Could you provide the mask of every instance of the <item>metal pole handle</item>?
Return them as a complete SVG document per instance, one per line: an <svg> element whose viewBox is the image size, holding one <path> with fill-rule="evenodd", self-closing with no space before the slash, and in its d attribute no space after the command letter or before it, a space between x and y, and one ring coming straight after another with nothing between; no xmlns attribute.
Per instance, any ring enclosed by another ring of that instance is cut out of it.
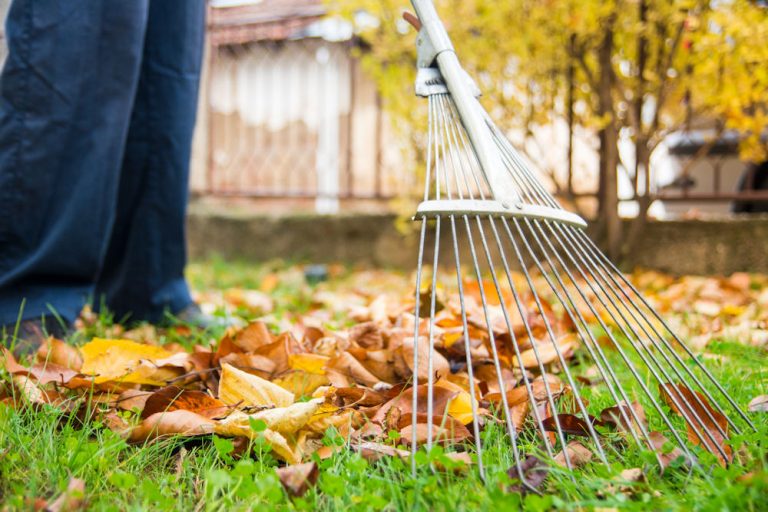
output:
<svg viewBox="0 0 768 512"><path fill-rule="evenodd" d="M482 108L470 89L448 34L431 0L412 0L412 4L422 24L422 32L430 42L435 55L435 60L456 106L461 120L480 163L483 172L489 184L493 197L506 208L510 208L514 205L522 205L519 195L503 164L498 150L493 141L492 134L482 114Z"/></svg>

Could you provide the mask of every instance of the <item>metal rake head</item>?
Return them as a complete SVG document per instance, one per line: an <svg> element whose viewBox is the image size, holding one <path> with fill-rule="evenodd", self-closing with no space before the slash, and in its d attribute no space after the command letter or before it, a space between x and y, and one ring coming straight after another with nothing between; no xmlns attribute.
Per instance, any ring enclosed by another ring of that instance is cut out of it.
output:
<svg viewBox="0 0 768 512"><path fill-rule="evenodd" d="M459 64L450 41L430 0L413 0L419 19L417 94L429 99L429 121L426 184L415 218L421 223L417 276L414 339L426 349L414 351L414 387L426 386L426 393L413 393L413 424L425 423L427 449L440 440L433 395L435 383L450 376L440 374L445 353L463 353L465 377L472 410L472 427L481 475L483 470L481 426L495 418L506 431L519 475L523 476L522 462L534 444L545 457L558 458L569 468L576 466L567 440L575 435L589 440L598 458L607 464L609 451L621 451L606 432L606 425L613 425L623 438L653 450L662 468L668 461L660 446L669 442L693 467L697 462L691 447L698 445L716 455L724 464L733 458L732 450L724 441L740 430L727 408L754 430L747 416L637 290L584 233L585 221L562 208L532 173L476 100L477 90ZM440 288L453 281L458 301L445 303ZM599 379L607 392L600 398L589 388L590 379Z"/></svg>

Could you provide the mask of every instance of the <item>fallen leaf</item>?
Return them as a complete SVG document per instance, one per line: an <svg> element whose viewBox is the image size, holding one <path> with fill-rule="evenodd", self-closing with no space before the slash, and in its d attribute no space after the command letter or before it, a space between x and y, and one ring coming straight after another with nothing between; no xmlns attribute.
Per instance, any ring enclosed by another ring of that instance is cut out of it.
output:
<svg viewBox="0 0 768 512"><path fill-rule="evenodd" d="M528 456L520 463L520 467L517 465L512 466L507 472L508 476L513 482L505 488L509 492L516 492L524 495L530 492L536 492L546 478L548 474L547 466L535 456Z"/></svg>
<svg viewBox="0 0 768 512"><path fill-rule="evenodd" d="M85 508L85 483L82 479L71 478L65 491L55 500L48 504L45 508L46 512L67 512L81 510Z"/></svg>
<svg viewBox="0 0 768 512"><path fill-rule="evenodd" d="M474 462L471 455L467 452L452 452L443 454L443 456L434 461L434 467L439 471L445 471L450 470L456 473L466 472ZM446 466L443 462L444 458L450 461L450 466Z"/></svg>
<svg viewBox="0 0 768 512"><path fill-rule="evenodd" d="M562 451L554 457L554 462L561 466L565 467L569 466L566 459L566 451L567 449L567 456L572 468L578 468L588 463L592 459L593 453L581 443L574 441L568 443L565 450Z"/></svg>
<svg viewBox="0 0 768 512"><path fill-rule="evenodd" d="M284 436L268 428L258 432L251 428L250 422L246 425L240 422L226 422L226 420L222 422L214 423L213 431L218 435L230 437L245 437L251 439L257 439L262 438L272 450L277 457L291 464L296 464L300 462L300 457L290 445Z"/></svg>
<svg viewBox="0 0 768 512"><path fill-rule="evenodd" d="M471 437L470 431L460 424L463 429L449 428L436 424L432 424L430 439L430 425L427 423L418 423L414 425L409 425L403 428L399 431L401 442L409 447L415 439L417 445L427 444L429 441L441 444L458 443Z"/></svg>
<svg viewBox="0 0 768 512"><path fill-rule="evenodd" d="M642 405L638 402L632 402L628 408L627 403L623 401L615 406L603 409L600 414L600 419L604 425L614 425L620 432L630 433L633 429L638 436L645 429L647 429L648 425L646 414Z"/></svg>
<svg viewBox="0 0 768 512"><path fill-rule="evenodd" d="M543 342L536 342L535 347L521 352L519 360L516 356L512 360L513 365L518 367L522 364L523 368L538 368L540 364L545 365L559 360L558 353L558 348L563 358L567 360L571 355L577 344L571 336L566 339L558 339L555 344L550 340Z"/></svg>
<svg viewBox="0 0 768 512"><path fill-rule="evenodd" d="M356 343L363 348L373 350L379 350L384 347L384 343L380 328L378 326L375 322L367 322L358 324L351 328L349 334L349 341Z"/></svg>
<svg viewBox="0 0 768 512"><path fill-rule="evenodd" d="M82 347L83 363L81 370L83 374L96 376L93 381L97 384L115 381L123 383L131 383L164 386L165 382L179 375L178 369L168 369L157 366L154 362L170 357L172 353L160 347L135 342L129 340L96 338Z"/></svg>
<svg viewBox="0 0 768 512"><path fill-rule="evenodd" d="M132 430L128 440L133 443L140 443L159 438L173 436L199 436L213 433L216 422L193 412L182 410L176 410L168 412L158 412L145 419Z"/></svg>
<svg viewBox="0 0 768 512"><path fill-rule="evenodd" d="M257 406L284 407L294 403L295 397L292 393L273 383L235 368L228 364L223 364L218 392L219 399L228 405L245 406Z"/></svg>
<svg viewBox="0 0 768 512"><path fill-rule="evenodd" d="M549 432L557 432L559 422L560 430L565 434L589 437L591 434L589 430L589 425L586 420L572 414L557 414L557 422L554 416L547 417L542 420L543 429ZM590 417L588 420L594 424L594 418Z"/></svg>
<svg viewBox="0 0 768 512"><path fill-rule="evenodd" d="M424 382L429 378L429 361L430 351L432 354L432 376L445 377L450 373L450 366L447 360L438 352L432 348L430 349L428 338L423 336L418 338L418 371L414 371L414 341L413 337L405 338L401 348L404 361L410 371L416 373L419 381Z"/></svg>
<svg viewBox="0 0 768 512"><path fill-rule="evenodd" d="M314 486L319 476L319 468L315 462L292 465L276 469L276 472L283 486L290 495L296 497L301 497L308 491L310 487Z"/></svg>
<svg viewBox="0 0 768 512"><path fill-rule="evenodd" d="M749 402L748 407L749 412L768 412L768 395L762 395L756 397Z"/></svg>
<svg viewBox="0 0 768 512"><path fill-rule="evenodd" d="M319 375L325 375L325 367L330 359L329 357L315 354L305 353L301 354L290 354L288 359L289 363L289 367L293 370L300 370L309 373Z"/></svg>
<svg viewBox="0 0 768 512"><path fill-rule="evenodd" d="M676 446L667 452L663 451L665 446L670 442L664 435L659 432L654 431L649 433L649 437L654 451L658 454L661 461L662 470L664 470L674 461L683 456L683 452Z"/></svg>
<svg viewBox="0 0 768 512"><path fill-rule="evenodd" d="M306 425L312 418L322 403L323 399L316 399L306 402L299 402L286 407L268 409L251 414L247 414L237 411L218 422L224 428L243 429L249 429L252 421L264 421L267 428L283 434L295 433Z"/></svg>
<svg viewBox="0 0 768 512"><path fill-rule="evenodd" d="M214 418L225 416L231 409L223 402L210 396L204 392L192 390L184 390L174 386L169 386L156 391L146 398L145 404L141 414L141 418L147 418L152 415L159 412L165 412L177 410L184 410L196 413L207 418Z"/></svg>
<svg viewBox="0 0 768 512"><path fill-rule="evenodd" d="M368 370L354 357L347 351L340 353L338 357L331 359L328 364L328 368L334 369L341 374L350 378L355 382L362 385L372 387L382 381Z"/></svg>
<svg viewBox="0 0 768 512"><path fill-rule="evenodd" d="M403 415L408 415L412 414L413 396L414 388L408 388L399 395L382 405L376 414L372 419L372 422L382 424L390 409L395 408L399 409ZM449 401L458 395L457 391L447 389L441 386L434 386L432 395L433 403L433 414L437 417L441 417L445 414ZM426 414L428 402L428 385L419 385L416 391L418 408L416 412Z"/></svg>
<svg viewBox="0 0 768 512"><path fill-rule="evenodd" d="M14 375L12 380L15 388L21 396L24 402L31 404L44 404L48 402L48 399L46 395L33 379L25 375Z"/></svg>
<svg viewBox="0 0 768 512"><path fill-rule="evenodd" d="M52 363L79 372L83 363L83 357L79 349L56 338L50 337L41 345L36 354L36 357L39 362L45 362Z"/></svg>
<svg viewBox="0 0 768 512"><path fill-rule="evenodd" d="M411 455L411 451L396 448L392 446L374 442L363 442L356 445L352 445L352 449L356 451L364 458L370 462L375 462L386 457L398 457L402 459L405 459Z"/></svg>
<svg viewBox="0 0 768 512"><path fill-rule="evenodd" d="M136 410L141 411L144 409L147 399L152 395L152 391L145 391L130 389L122 392L115 401L115 406L123 410L131 411Z"/></svg>
<svg viewBox="0 0 768 512"><path fill-rule="evenodd" d="M723 465L733 460L733 449L724 442L728 439L728 422L724 415L715 410L701 393L695 392L680 384L665 383L659 385L661 396L665 403L676 413L682 416L686 422L689 441L696 445L702 445L719 459Z"/></svg>

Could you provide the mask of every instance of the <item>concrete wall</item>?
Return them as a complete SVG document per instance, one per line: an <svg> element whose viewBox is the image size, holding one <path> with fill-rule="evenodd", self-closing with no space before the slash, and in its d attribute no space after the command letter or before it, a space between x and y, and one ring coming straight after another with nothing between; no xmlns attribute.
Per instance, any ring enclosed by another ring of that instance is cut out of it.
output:
<svg viewBox="0 0 768 512"><path fill-rule="evenodd" d="M271 216L198 209L193 205L189 214L188 233L191 258L198 259L218 255L225 258L261 261L277 258L317 262L331 262L336 261L407 269L415 267L418 253L418 233L402 234L395 227L395 218L391 215L291 216ZM768 272L768 217L736 219L650 222L640 245L627 263L626 268L640 267L656 269L675 274L729 274L736 271ZM449 232L445 227L440 252L443 264L453 264ZM471 262L466 239L460 236L461 258L466 264ZM429 261L430 253L428 249L424 261ZM431 238L426 246L433 247Z"/></svg>

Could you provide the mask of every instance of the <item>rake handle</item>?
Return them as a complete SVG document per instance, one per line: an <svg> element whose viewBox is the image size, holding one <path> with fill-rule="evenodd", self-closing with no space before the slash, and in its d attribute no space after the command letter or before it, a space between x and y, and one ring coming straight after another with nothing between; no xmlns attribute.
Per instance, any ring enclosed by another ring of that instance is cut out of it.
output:
<svg viewBox="0 0 768 512"><path fill-rule="evenodd" d="M482 113L482 108L469 87L466 75L460 64L449 36L431 0L412 0L412 4L422 25L420 32L427 39L433 50L436 62L459 113L460 118L469 138L494 198L506 208L512 209L514 205L522 205L519 195L506 171L497 148L494 143L491 131Z"/></svg>

